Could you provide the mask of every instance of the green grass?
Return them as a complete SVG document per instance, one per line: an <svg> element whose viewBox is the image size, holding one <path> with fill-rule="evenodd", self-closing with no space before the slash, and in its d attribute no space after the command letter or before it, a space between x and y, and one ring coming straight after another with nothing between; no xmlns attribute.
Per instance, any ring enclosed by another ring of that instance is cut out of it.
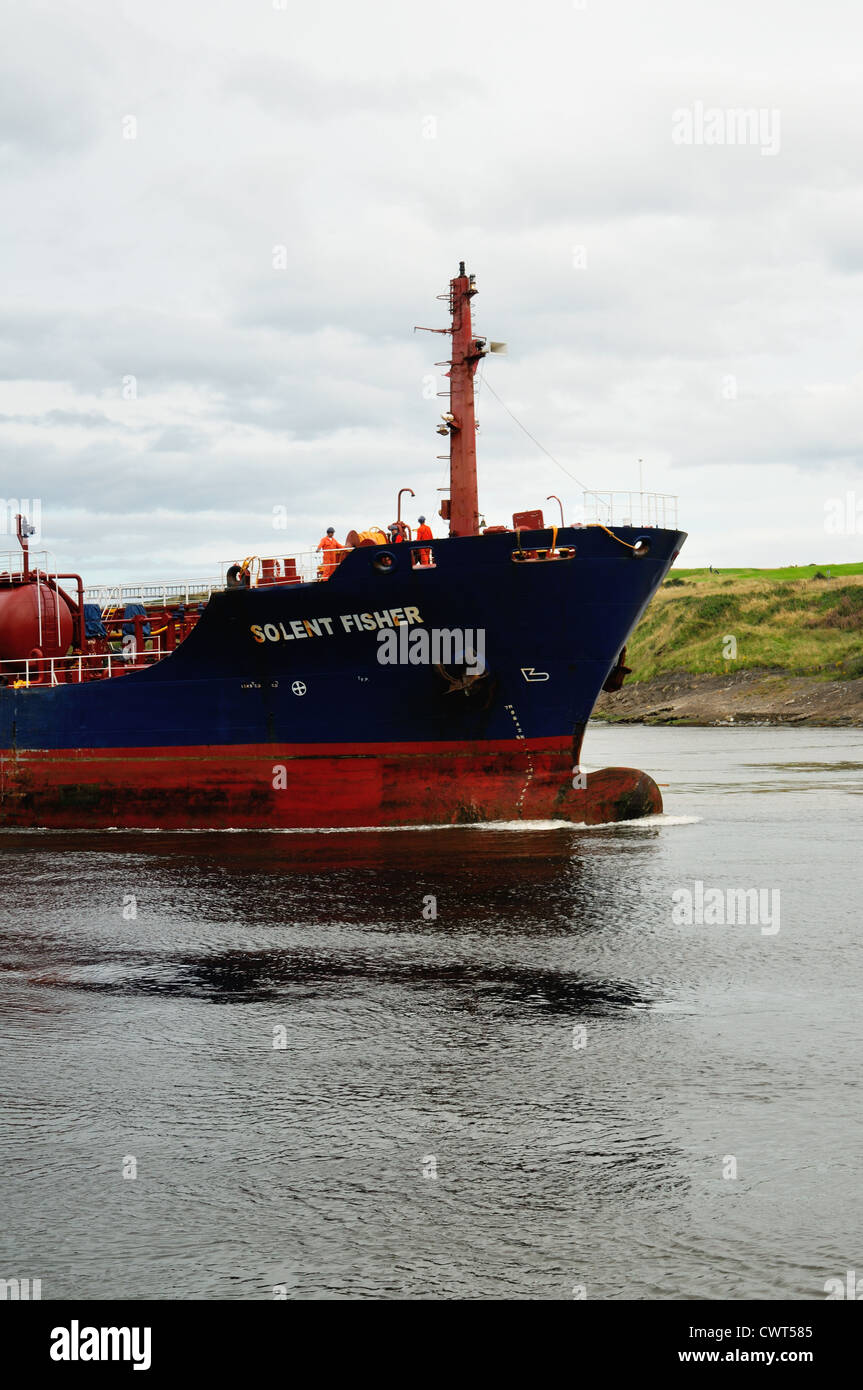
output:
<svg viewBox="0 0 863 1390"><path fill-rule="evenodd" d="M686 581L697 583L711 583L724 579L740 580L749 578L765 581L780 582L790 580L812 579L817 572L825 574L829 571L832 576L863 575L863 561L841 564L826 563L770 569L742 569L728 568L715 571L711 574L707 569L690 569L675 567L672 574Z"/></svg>
<svg viewBox="0 0 863 1390"><path fill-rule="evenodd" d="M626 662L634 671L630 679L636 681L675 671L709 674L728 673L749 668L768 668L824 678L847 678L863 676L863 563L769 569L727 569L716 572L675 568L658 592L628 646ZM737 659L726 658L730 638L737 639Z"/></svg>

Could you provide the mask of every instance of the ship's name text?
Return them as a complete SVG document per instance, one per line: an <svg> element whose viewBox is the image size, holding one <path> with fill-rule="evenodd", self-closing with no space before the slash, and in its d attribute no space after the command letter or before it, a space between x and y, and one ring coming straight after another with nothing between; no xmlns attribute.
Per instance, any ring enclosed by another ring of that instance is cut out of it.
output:
<svg viewBox="0 0 863 1390"><path fill-rule="evenodd" d="M418 608L408 606L362 614L343 614L333 618L327 617L297 619L287 622L252 624L249 630L257 643L288 641L310 637L335 636L339 630L334 624L341 624L341 630L346 633L378 630L408 626L423 622Z"/></svg>

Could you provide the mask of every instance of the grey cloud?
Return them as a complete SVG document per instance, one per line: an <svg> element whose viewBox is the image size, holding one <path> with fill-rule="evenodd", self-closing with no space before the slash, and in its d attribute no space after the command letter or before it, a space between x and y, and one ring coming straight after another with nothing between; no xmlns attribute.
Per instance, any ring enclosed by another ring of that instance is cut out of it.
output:
<svg viewBox="0 0 863 1390"><path fill-rule="evenodd" d="M445 103L464 90L461 74L450 71L429 72L418 77L415 71L385 76L326 76L289 58L260 55L234 60L222 75L222 89L226 95L247 97L269 114L286 115L304 121L344 120L361 112L390 114L407 110L421 114L430 101L437 105ZM482 83L473 83L475 97L482 95Z"/></svg>
<svg viewBox="0 0 863 1390"><path fill-rule="evenodd" d="M133 573L202 564L199 555L268 543L273 504L290 506L289 547L315 542L323 525L389 520L398 485L412 485L433 517L446 471L434 425L444 402L422 398L422 380L446 354L446 339L411 332L413 325L445 326L447 282L462 257L478 276L477 330L510 343L510 358L487 363L488 380L565 467L591 485L628 485L638 456L668 485L697 499L711 478L745 466L749 525L771 536L793 515L792 482L859 472L862 175L856 145L861 105L859 75L836 76L863 23L848 6L840 31L772 2L767 18L732 0L714 27L692 5L548 7L510 13L485 0L431 14L392 4L378 26L347 2L304 11L301 25L268 7L205 7L205 19L165 0L122 14L105 0L83 0L80 12L53 1L16 19L17 80L3 91L10 158L1 254L10 289L0 329L0 431L6 491L38 493L66 563ZM522 435L489 394L480 397L481 501L491 519L559 490L569 503L579 489ZM782 153L673 146L670 113L696 99L734 106L755 100L782 108ZM733 533L725 483L699 517L717 564ZM117 122L127 109L142 115L140 140L123 147ZM288 247L288 269L272 269L272 245ZM121 382L136 375L139 398L125 406ZM738 399L721 401L720 382L731 373ZM572 263L576 245L586 247L586 267Z"/></svg>
<svg viewBox="0 0 863 1390"><path fill-rule="evenodd" d="M92 142L98 131L97 114L82 82L47 73L15 71L9 63L7 58L0 68L0 159L5 163L28 160L34 157L55 159L76 153Z"/></svg>

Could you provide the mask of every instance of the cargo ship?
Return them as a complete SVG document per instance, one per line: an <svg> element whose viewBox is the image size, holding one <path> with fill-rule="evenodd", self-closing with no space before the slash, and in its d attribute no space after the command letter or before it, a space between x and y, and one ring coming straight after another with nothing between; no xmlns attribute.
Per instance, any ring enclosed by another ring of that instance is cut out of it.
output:
<svg viewBox="0 0 863 1390"><path fill-rule="evenodd" d="M549 523L536 505L513 513L512 526L485 526L478 506L475 377L482 359L497 346L475 333L471 320L476 281L461 264L449 287L447 335L448 408L436 428L448 441L449 485L439 507L448 535L415 534L401 518L389 527L355 531L311 567L300 556L262 556L234 562L202 591L193 585L154 586L131 603L120 586L97 601L77 574L59 573L30 552L32 529L23 512L16 518L18 549L0 571L0 826L52 828L283 829L416 826L516 820L556 820L588 824L634 819L663 810L654 779L638 769L610 768L585 773L580 760L585 729L600 690L618 687L625 674L625 643L686 540L657 503L648 517L614 519L610 510L595 522Z"/></svg>

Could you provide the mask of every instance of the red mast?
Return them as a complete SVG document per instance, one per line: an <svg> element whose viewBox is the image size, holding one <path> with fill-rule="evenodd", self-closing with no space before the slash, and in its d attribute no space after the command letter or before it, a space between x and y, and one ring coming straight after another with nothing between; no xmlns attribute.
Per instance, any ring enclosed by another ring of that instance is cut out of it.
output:
<svg viewBox="0 0 863 1390"><path fill-rule="evenodd" d="M478 535L479 527L476 449L476 428L473 380L478 364L485 352L485 340L473 338L470 301L476 293L475 277L465 274L465 264L461 261L458 276L450 281L450 305L452 317L452 355L450 369L450 419L448 423L450 439L450 536Z"/></svg>
<svg viewBox="0 0 863 1390"><path fill-rule="evenodd" d="M416 330L452 335L452 356L448 363L449 371L445 374L450 380L450 411L442 417L444 422L437 426L438 433L450 436L450 498L442 502L440 516L450 521L450 536L476 536L479 532L476 449L476 426L473 381L479 362L488 351L503 351L506 345L493 343L488 347L485 339L473 337L470 302L477 292L474 275L467 276L463 260L459 266L459 274L450 281L450 293L437 297L449 301L452 323L451 328L439 329L414 326Z"/></svg>

